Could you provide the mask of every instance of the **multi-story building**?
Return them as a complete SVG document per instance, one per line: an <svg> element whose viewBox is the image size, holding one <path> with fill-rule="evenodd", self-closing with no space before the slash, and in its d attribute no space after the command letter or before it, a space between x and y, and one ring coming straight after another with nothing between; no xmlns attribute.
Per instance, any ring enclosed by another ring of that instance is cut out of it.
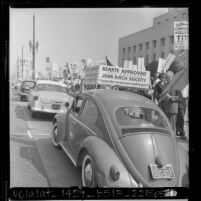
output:
<svg viewBox="0 0 201 201"><path fill-rule="evenodd" d="M124 60L132 60L134 65L137 65L138 57L143 57L145 66L150 63L154 61L158 61L158 58L166 58L170 52L177 55L179 53L174 51L174 21L188 21L188 8L168 8L168 12L153 19L153 26L135 33L126 36L119 39L119 45L118 66L124 66Z"/></svg>

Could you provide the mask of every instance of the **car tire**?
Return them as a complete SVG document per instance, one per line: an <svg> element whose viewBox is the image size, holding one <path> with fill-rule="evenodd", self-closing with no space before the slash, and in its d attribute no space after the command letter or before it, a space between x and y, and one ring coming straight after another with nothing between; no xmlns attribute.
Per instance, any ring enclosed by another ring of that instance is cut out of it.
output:
<svg viewBox="0 0 201 201"><path fill-rule="evenodd" d="M31 117L34 118L36 117L36 112L35 112L30 108Z"/></svg>
<svg viewBox="0 0 201 201"><path fill-rule="evenodd" d="M58 139L58 125L56 121L53 125L51 133L52 141L52 142L54 146L55 147L59 149L61 148L61 145L56 141L58 141L57 137Z"/></svg>
<svg viewBox="0 0 201 201"><path fill-rule="evenodd" d="M87 153L86 153L83 158L82 165L82 183L83 187L97 187L96 179L95 176L94 161L91 156Z"/></svg>
<svg viewBox="0 0 201 201"><path fill-rule="evenodd" d="M23 96L20 96L20 101L23 101Z"/></svg>

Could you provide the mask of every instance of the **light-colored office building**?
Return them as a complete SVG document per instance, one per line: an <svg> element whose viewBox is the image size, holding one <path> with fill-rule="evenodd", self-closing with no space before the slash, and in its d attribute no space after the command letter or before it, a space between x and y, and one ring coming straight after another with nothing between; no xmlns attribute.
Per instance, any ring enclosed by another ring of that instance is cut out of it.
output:
<svg viewBox="0 0 201 201"><path fill-rule="evenodd" d="M137 65L138 57L143 57L144 59L145 66L150 63L154 61L158 61L158 58L166 58L170 52L177 55L179 53L174 51L174 21L188 21L188 8L168 8L168 12L153 19L153 26L135 33L129 35L119 39L118 66L124 66L124 60L132 60L134 65Z"/></svg>

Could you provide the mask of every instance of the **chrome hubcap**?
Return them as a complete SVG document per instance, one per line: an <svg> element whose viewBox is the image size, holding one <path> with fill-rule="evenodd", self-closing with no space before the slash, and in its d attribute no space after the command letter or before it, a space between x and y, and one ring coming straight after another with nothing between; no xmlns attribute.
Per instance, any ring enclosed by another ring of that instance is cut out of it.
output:
<svg viewBox="0 0 201 201"><path fill-rule="evenodd" d="M84 171L84 175L86 183L87 185L88 183L91 187L93 176L93 172L91 163L88 163L85 167Z"/></svg>
<svg viewBox="0 0 201 201"><path fill-rule="evenodd" d="M84 160L82 166L82 183L84 187L94 187L94 172L92 160L90 156L88 155L87 154L84 158Z"/></svg>

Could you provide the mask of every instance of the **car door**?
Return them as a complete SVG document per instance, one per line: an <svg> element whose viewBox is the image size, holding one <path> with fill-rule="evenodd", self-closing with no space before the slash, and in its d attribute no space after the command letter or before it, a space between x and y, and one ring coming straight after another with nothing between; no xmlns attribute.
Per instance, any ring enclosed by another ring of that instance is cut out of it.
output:
<svg viewBox="0 0 201 201"><path fill-rule="evenodd" d="M85 102L83 108L82 112L81 110L80 118L84 125L82 128L82 136L85 138L90 135L97 136L97 137L102 139L110 146L112 146L111 137L110 139L109 133L107 129L106 125L99 106L97 102L91 97L88 97Z"/></svg>
<svg viewBox="0 0 201 201"><path fill-rule="evenodd" d="M76 96L74 101L73 101L72 105L67 114L66 123L66 130L67 132L65 133L68 146L73 154L77 153L76 152L76 149L78 145L77 140L78 139L82 129L82 125L80 121L80 112L83 106L84 97L81 95L77 95L79 96Z"/></svg>

